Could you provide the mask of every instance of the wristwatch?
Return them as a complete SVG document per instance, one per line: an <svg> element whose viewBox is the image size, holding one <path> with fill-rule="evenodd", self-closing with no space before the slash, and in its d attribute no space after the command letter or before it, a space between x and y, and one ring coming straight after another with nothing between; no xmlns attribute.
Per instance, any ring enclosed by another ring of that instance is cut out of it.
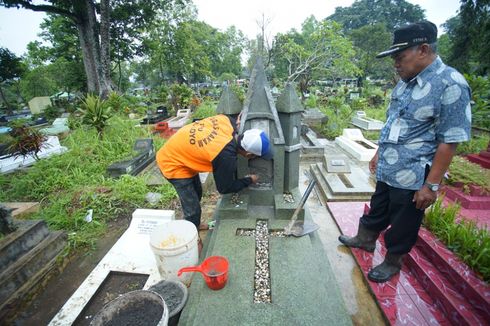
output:
<svg viewBox="0 0 490 326"><path fill-rule="evenodd" d="M439 190L440 184L435 183L437 184L426 182L425 181L425 185L429 188L428 189L434 192L437 192Z"/></svg>

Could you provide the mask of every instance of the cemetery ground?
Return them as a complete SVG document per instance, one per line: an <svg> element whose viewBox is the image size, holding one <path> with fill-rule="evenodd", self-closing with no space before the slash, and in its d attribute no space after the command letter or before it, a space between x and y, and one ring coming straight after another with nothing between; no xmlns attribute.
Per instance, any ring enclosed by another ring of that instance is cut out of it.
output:
<svg viewBox="0 0 490 326"><path fill-rule="evenodd" d="M46 286L19 315L17 321L22 325L32 325L47 324L53 316L124 231L127 227L133 210L140 207L153 208L175 209L177 214L181 213L175 192L169 184L148 186L144 177L123 176L119 179L112 179L106 176L105 169L112 163L127 157L135 140L139 138L154 138L156 150L163 144L163 140L150 134L146 128L134 128L135 122L116 114L100 139L94 130L78 125L61 143L70 150L61 155L37 162L34 166L17 172L0 176L0 202L25 201L38 201L41 205L40 211L29 217L46 221L51 228L65 230L69 241L63 259L59 261L59 274L46 282ZM313 219L322 229L319 235L340 289L346 306L354 324L381 324L386 320L372 296L361 271L347 248L338 245L337 238L340 232L331 215L315 193L308 201ZM488 190L488 173L468 166L465 161L455 160L451 182L461 182L465 185L476 184ZM338 113L325 124L316 127L317 133L331 139L341 134L334 132L346 127L352 110L343 104L338 107ZM461 153L477 153L488 145L488 136L475 136L473 140L459 149ZM204 219L210 221L217 198L216 193L212 193L204 199ZM309 161L300 165L300 190L304 191L307 181L303 172L309 169ZM157 203L149 204L145 196L150 192L157 192L163 195ZM368 110L368 116L383 120L381 110ZM93 218L90 223L86 219L88 209L93 209ZM370 132L364 137L375 140L377 132ZM207 236L204 230L200 235Z"/></svg>

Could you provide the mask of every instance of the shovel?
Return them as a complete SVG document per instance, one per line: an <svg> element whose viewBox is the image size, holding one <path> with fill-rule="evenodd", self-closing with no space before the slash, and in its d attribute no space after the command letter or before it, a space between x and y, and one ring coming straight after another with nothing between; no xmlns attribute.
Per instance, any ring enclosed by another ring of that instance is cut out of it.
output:
<svg viewBox="0 0 490 326"><path fill-rule="evenodd" d="M304 194L301 199L299 204L292 216L290 223L286 226L284 230L285 234L289 236L292 235L296 237L300 237L315 231L320 227L311 221L297 220L298 215L305 203L314 187L317 181L313 179L309 184Z"/></svg>

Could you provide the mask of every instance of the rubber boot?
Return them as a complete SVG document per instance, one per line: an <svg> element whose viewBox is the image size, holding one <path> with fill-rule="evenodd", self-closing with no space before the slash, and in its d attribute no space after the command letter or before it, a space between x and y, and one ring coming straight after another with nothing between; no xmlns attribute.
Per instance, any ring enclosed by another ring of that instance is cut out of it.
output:
<svg viewBox="0 0 490 326"><path fill-rule="evenodd" d="M379 265L370 270L368 274L368 278L372 281L379 283L385 282L389 280L394 276L399 273L402 264L402 260L405 255L399 255L391 254L387 253L383 262Z"/></svg>
<svg viewBox="0 0 490 326"><path fill-rule="evenodd" d="M366 229L359 221L359 226L357 235L353 237L349 237L344 235L339 236L339 241L345 245L349 247L359 248L369 252L374 252L376 245L376 241L380 233L378 232Z"/></svg>

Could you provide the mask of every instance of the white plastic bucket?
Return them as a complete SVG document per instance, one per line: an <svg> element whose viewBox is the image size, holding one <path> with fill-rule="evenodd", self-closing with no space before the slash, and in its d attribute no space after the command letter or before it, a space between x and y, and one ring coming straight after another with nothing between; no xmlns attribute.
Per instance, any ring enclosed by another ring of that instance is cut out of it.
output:
<svg viewBox="0 0 490 326"><path fill-rule="evenodd" d="M155 256L159 272L163 280L178 280L189 287L193 273L185 273L178 277L177 273L180 268L197 265L198 261L198 231L194 224L185 220L174 220L156 227L150 235L150 246Z"/></svg>

